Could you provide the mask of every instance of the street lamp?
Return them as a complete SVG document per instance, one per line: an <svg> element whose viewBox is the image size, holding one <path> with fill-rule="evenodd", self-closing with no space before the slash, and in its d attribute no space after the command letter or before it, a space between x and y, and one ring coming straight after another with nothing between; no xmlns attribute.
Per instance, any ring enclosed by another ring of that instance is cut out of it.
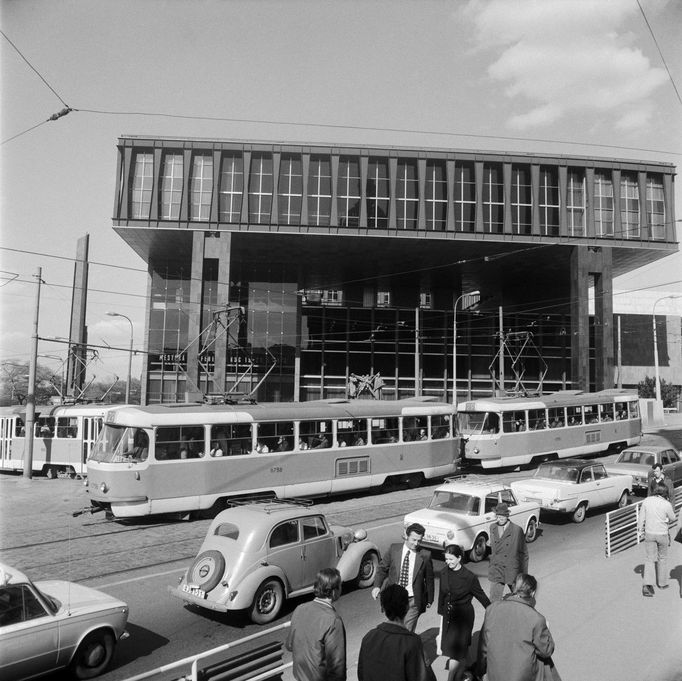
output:
<svg viewBox="0 0 682 681"><path fill-rule="evenodd" d="M659 369L658 345L657 341L656 324L656 305L660 302L667 299L676 299L682 297L682 295L667 295L669 296L664 296L658 299L654 302L652 314L653 318L653 330L654 352L655 380L656 405L662 409L662 402Z"/></svg>
<svg viewBox="0 0 682 681"><path fill-rule="evenodd" d="M120 313L109 311L105 313L109 316L126 318L130 325L130 343L129 350L128 369L126 386L125 397L125 403L130 404L130 391L132 367L133 347L133 324L129 317Z"/></svg>
<svg viewBox="0 0 682 681"><path fill-rule="evenodd" d="M468 292L461 295L455 300L453 308L453 362L452 366L453 384L453 405L456 405L456 394L457 366L456 362L457 358L457 306L462 299L466 297L480 295L480 290L473 290L475 291Z"/></svg>

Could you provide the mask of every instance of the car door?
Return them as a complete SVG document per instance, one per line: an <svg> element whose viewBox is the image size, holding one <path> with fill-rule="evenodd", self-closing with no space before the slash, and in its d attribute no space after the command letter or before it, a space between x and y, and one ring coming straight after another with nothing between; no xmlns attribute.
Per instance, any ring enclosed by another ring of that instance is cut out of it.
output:
<svg viewBox="0 0 682 681"><path fill-rule="evenodd" d="M599 501L599 505L607 505L616 503L620 497L621 489L620 491L621 482L617 476L610 477L602 464L596 464L591 467L594 481Z"/></svg>
<svg viewBox="0 0 682 681"><path fill-rule="evenodd" d="M676 486L682 484L682 461L678 453L671 449L669 449L662 452L661 460L665 474L671 479Z"/></svg>
<svg viewBox="0 0 682 681"><path fill-rule="evenodd" d="M302 545L300 538L298 517L281 522L275 526L271 532L268 544L268 563L279 567L282 571L291 591L301 588L305 583L305 577Z"/></svg>
<svg viewBox="0 0 682 681"><path fill-rule="evenodd" d="M0 678L24 678L44 673L56 667L58 657L60 641L59 621L41 603L28 584L9 584L0 588Z"/></svg>
<svg viewBox="0 0 682 681"><path fill-rule="evenodd" d="M576 486L576 491L579 497L579 500L586 499L589 501L590 506L600 506L602 503L599 487L594 479L594 473L593 466L586 466L581 470L579 480Z"/></svg>
<svg viewBox="0 0 682 681"><path fill-rule="evenodd" d="M300 523L303 542L304 586L312 585L319 570L323 568L335 567L337 562L336 553L335 537L328 529L324 519L320 516L309 516L300 518Z"/></svg>

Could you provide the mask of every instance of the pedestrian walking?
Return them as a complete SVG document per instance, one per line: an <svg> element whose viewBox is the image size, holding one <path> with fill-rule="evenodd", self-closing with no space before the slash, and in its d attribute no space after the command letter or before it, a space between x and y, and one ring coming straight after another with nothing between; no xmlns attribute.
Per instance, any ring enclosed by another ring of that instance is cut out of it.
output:
<svg viewBox="0 0 682 681"><path fill-rule="evenodd" d="M380 592L380 600L382 608L388 621L381 623L363 637L359 653L357 673L359 681L426 681L433 678L433 673L426 664L421 636L405 629L404 620L409 608L409 595L405 588L397 584L390 584Z"/></svg>
<svg viewBox="0 0 682 681"><path fill-rule="evenodd" d="M393 543L380 562L371 596L376 600L382 589L391 584L398 584L406 588L409 598L409 607L404 623L406 628L410 631L415 632L418 617L432 604L434 597L434 580L432 560L430 552L426 550L419 550L419 545L425 533L425 528L416 522L405 528L404 543Z"/></svg>
<svg viewBox="0 0 682 681"><path fill-rule="evenodd" d="M501 600L491 604L486 613L479 643L478 673L481 677L487 672L487 681L560 681L560 677L551 659L555 648L555 644L544 616L535 609L537 585L537 580L531 575L522 572L514 579L513 592Z"/></svg>
<svg viewBox="0 0 682 681"><path fill-rule="evenodd" d="M527 572L529 556L523 529L510 521L510 513L508 505L503 502L495 506L496 522L490 525L490 537L491 551L489 563L490 600L494 602L500 600L504 593L505 584L511 590L515 579L518 574Z"/></svg>
<svg viewBox="0 0 682 681"><path fill-rule="evenodd" d="M318 571L314 584L314 600L298 606L292 616L290 629L285 644L286 648L293 653L293 673L296 681L346 681L346 637L344 623L332 604L340 597L342 581L339 571L333 568L326 568Z"/></svg>
<svg viewBox="0 0 682 681"><path fill-rule="evenodd" d="M665 484L667 491L667 498L672 504L674 500L674 485L672 480L665 472L661 463L654 463L651 470L648 475L648 496L653 496L655 493L655 488L657 484Z"/></svg>
<svg viewBox="0 0 682 681"><path fill-rule="evenodd" d="M471 639L475 615L472 600L475 597L485 609L490 605L490 601L483 590L476 575L462 565L463 551L459 545L447 545L444 550L445 566L440 574L438 604L438 613L441 617L441 653L449 659L445 666L449 670L448 681L459 681L462 677Z"/></svg>
<svg viewBox="0 0 682 681"><path fill-rule="evenodd" d="M667 497L668 492L665 484L659 482L654 488L654 495L646 498L640 506L638 520L638 536L644 540L645 557L644 574L642 593L644 597L652 597L654 593L654 584L658 583L659 589L666 589L668 585L668 576L667 559L670 542L669 529L669 523L676 521L674 509ZM656 572L659 573L656 581Z"/></svg>

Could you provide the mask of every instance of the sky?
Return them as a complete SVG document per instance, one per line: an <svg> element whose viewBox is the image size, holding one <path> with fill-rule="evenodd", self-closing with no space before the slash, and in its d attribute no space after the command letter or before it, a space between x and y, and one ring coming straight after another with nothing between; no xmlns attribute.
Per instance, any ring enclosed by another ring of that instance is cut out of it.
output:
<svg viewBox="0 0 682 681"><path fill-rule="evenodd" d="M90 271L87 321L90 343L127 348L131 337L128 321L105 314L114 311L131 318L135 349L143 348L146 266L112 229L118 137L127 135L407 146L571 154L680 163L682 156L682 2L675 0L291 0L4 0L0 1L0 245L0 364L28 361L36 301L36 271L41 267L39 337L68 337L74 260L78 238L90 234ZM682 293L682 257L677 254L615 280L615 290ZM101 350L89 369L99 382L126 378L128 352ZM67 345L41 339L38 362L58 369ZM676 183L677 216L682 213L682 184ZM142 360L136 354L132 374L139 378ZM47 121L67 105L73 109L68 115Z"/></svg>

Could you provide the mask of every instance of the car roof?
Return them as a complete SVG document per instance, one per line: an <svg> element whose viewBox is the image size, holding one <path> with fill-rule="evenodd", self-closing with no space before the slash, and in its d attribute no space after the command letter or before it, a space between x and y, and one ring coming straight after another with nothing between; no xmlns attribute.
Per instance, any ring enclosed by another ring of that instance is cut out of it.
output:
<svg viewBox="0 0 682 681"><path fill-rule="evenodd" d="M233 501L228 508L217 515L216 520L220 519L224 522L231 519L242 521L249 518L273 516L277 521L291 517L296 517L322 514L310 507L312 503L306 500L296 500L262 499L264 500Z"/></svg>
<svg viewBox="0 0 682 681"><path fill-rule="evenodd" d="M572 458L566 458L568 459L556 460L550 462L546 462L553 466L568 467L578 467L583 468L592 465L603 465L603 462L586 459Z"/></svg>
<svg viewBox="0 0 682 681"><path fill-rule="evenodd" d="M510 489L509 485L503 482L486 480L470 480L446 479L446 482L436 488L436 491L459 491L473 494L478 493L486 494L504 489Z"/></svg>
<svg viewBox="0 0 682 681"><path fill-rule="evenodd" d="M628 451L634 451L650 453L654 453L675 448L670 445L661 445L656 445L634 446L622 450L621 454Z"/></svg>
<svg viewBox="0 0 682 681"><path fill-rule="evenodd" d="M4 563L0 563L0 586L4 586L10 584L17 584L30 582L30 580L24 573Z"/></svg>

